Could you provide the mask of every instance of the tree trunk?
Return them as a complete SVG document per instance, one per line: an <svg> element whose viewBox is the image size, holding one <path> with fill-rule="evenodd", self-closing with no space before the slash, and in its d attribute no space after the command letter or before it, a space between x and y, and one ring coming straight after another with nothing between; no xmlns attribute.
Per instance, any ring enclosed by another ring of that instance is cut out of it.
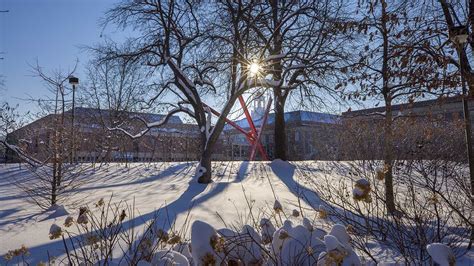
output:
<svg viewBox="0 0 474 266"><path fill-rule="evenodd" d="M211 149L207 149L202 152L202 153L200 161L197 169L196 170L196 174L198 177L198 183L205 184L211 183L212 181L212 159L211 161L212 152L209 150Z"/></svg>
<svg viewBox="0 0 474 266"><path fill-rule="evenodd" d="M275 112L274 135L274 145L275 149L274 158L276 159L287 160L287 152L286 127L284 118L285 110L284 105L285 107L285 98L275 92Z"/></svg>
<svg viewBox="0 0 474 266"><path fill-rule="evenodd" d="M275 114L274 135L274 158L276 159L287 160L286 127L284 117L285 110L284 109L286 100L285 93L280 87L274 87L274 94L275 99L274 110ZM274 33L272 55L278 55L282 53L282 38L280 29L279 12L278 0L271 0L273 26L275 31ZM273 71L272 75L274 80L281 80L282 76L282 59L276 59L272 65Z"/></svg>
<svg viewBox="0 0 474 266"><path fill-rule="evenodd" d="M395 214L395 198L393 190L393 149L392 108L392 101L391 88L389 83L390 77L388 50L389 48L387 22L389 18L386 9L387 4L385 0L381 0L381 9L382 13L381 18L381 33L383 40L383 53L382 76L382 80L383 86L382 91L385 101L385 111L386 113L384 127L384 174L385 186L386 206L388 214Z"/></svg>
<svg viewBox="0 0 474 266"><path fill-rule="evenodd" d="M53 175L51 195L51 205L52 207L55 203L56 205L57 197L57 163L55 162L53 162Z"/></svg>
<svg viewBox="0 0 474 266"><path fill-rule="evenodd" d="M392 118L391 101L386 102L386 112L384 138L384 174L385 186L386 206L388 214L392 214L396 211L395 204L395 200L393 188L393 139Z"/></svg>

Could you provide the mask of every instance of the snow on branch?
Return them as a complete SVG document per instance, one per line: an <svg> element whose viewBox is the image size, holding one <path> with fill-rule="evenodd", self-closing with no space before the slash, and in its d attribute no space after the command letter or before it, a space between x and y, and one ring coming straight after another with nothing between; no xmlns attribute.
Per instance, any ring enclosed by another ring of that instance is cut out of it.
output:
<svg viewBox="0 0 474 266"><path fill-rule="evenodd" d="M266 62L274 60L279 60L284 58L288 55L286 53L283 53L279 54L271 55L267 57L262 61Z"/></svg>
<svg viewBox="0 0 474 266"><path fill-rule="evenodd" d="M4 140L0 140L0 143L4 145L7 148L11 150L16 154L18 155L20 159L24 161L30 165L34 167L39 167L45 165L45 162L43 162L35 158L28 155L19 147L15 145L11 144Z"/></svg>
<svg viewBox="0 0 474 266"><path fill-rule="evenodd" d="M172 116L173 115L177 113L182 112L186 113L191 116L194 117L194 112L187 108L180 105L179 106L179 107L173 109L164 117L161 120L153 122L148 122L144 119L141 117L135 116L131 118L140 120L144 123L146 128L136 134L133 134L123 128L119 127L107 127L108 130L113 131L119 131L123 133L132 139L136 139L141 137L145 135L147 133L153 128L161 127L161 126L165 125Z"/></svg>

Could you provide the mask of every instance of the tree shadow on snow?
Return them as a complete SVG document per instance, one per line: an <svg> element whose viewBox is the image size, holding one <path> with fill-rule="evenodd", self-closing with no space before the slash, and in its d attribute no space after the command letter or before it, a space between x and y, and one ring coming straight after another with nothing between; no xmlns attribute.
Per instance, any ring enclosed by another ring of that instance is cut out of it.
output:
<svg viewBox="0 0 474 266"><path fill-rule="evenodd" d="M301 185L295 178L296 166L288 162L280 160L275 160L268 164L272 170L275 175L284 183L291 193L293 193L296 197L300 198L307 204L314 209L317 209L319 205L323 203L323 202L320 198L315 191L306 187Z"/></svg>
<svg viewBox="0 0 474 266"><path fill-rule="evenodd" d="M202 184L198 184L194 178L188 182L188 186L184 192L175 200L158 208L157 210L146 213L125 221L123 225L124 230L135 227L143 226L148 222L156 219L155 226L166 231L171 229L176 220L178 215L188 212L192 208L209 200L225 190L230 184L242 182L249 165L249 162L242 162L236 175L236 179L231 182L221 182L211 183L207 185ZM30 254L36 254L36 256L29 258L28 262L33 264L37 263L42 259L44 262L47 258L47 254L57 257L66 254L61 239L34 247L29 248ZM156 181L177 171L190 164L183 164L172 166L156 176L139 181L140 183ZM126 184L113 184L112 186L120 186ZM3 258L0 258L0 263L2 263ZM77 236L72 239L82 237ZM105 188L110 186L101 186ZM44 236L47 237L47 231Z"/></svg>

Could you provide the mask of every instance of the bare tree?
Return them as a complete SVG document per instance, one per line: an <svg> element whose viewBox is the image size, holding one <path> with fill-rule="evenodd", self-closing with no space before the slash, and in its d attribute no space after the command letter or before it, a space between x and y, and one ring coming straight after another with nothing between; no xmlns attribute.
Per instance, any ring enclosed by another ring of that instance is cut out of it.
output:
<svg viewBox="0 0 474 266"><path fill-rule="evenodd" d="M374 115L381 115L385 121L383 129L384 135L383 141L384 167L386 198L386 208L389 213L395 213L395 199L393 191L393 173L394 158L393 122L398 116L392 112L392 105L398 101L407 101L413 103L416 98L428 95L442 95L447 90L451 88L454 80L453 74L448 70L445 58L433 57L417 47L428 46L436 40L430 35L429 26L423 18L423 10L415 3L409 3L405 1L390 2L382 0L377 2L367 1L360 2L358 7L359 13L362 18L356 26L363 29L365 47L359 52L360 58L354 66L348 69L353 73L357 73L348 80L352 86L343 85L348 88L358 85L358 89L352 92L349 97L364 100L369 97L383 100L385 111ZM427 64L431 61L437 64Z"/></svg>
<svg viewBox="0 0 474 266"><path fill-rule="evenodd" d="M268 55L267 59L261 61L265 74L271 76L268 86L272 88L275 99L274 103L275 121L274 134L275 138L275 157L283 160L287 159L286 151L287 147L284 114L288 99L293 98L292 102L298 106L308 106L312 107L324 105L325 100L338 97L335 89L337 84L342 81L344 75L340 70L350 58L351 36L348 31L344 33L339 26L345 21L344 14L344 5L339 1L269 1L260 3L258 7L263 14L257 22L251 25L255 31L263 52Z"/></svg>
<svg viewBox="0 0 474 266"><path fill-rule="evenodd" d="M171 115L182 112L194 118L200 131L201 147L200 161L196 171L196 177L200 183L211 183L211 158L214 147L225 124L225 120L239 96L252 87L264 86L268 83L265 79L254 80L249 79L248 67L251 62L248 45L251 34L250 27L246 26L253 21L244 22L244 16L248 16L253 10L254 3L203 3L199 4L189 1L136 1L118 5L107 13L106 23L115 23L123 27L131 26L141 32L140 37L132 40L121 50L114 49L109 46L99 47L95 50L103 52L103 60L109 60L120 57L125 58L136 58L153 69L154 73L160 73L163 86L160 90L166 90L172 92L178 100L163 120L154 122L144 121L145 129L137 134L128 134L134 138L139 138L148 132L150 128L163 126ZM215 123L211 123L212 115L211 110L203 102L203 96L218 90L226 90L226 100ZM231 81L224 84L216 84L219 71L227 72ZM228 26L220 31L214 29L217 18ZM219 61L215 61L218 50L227 55ZM207 19L199 18L205 13L209 15ZM125 131L120 127L113 130ZM157 93L157 98L161 95Z"/></svg>
<svg viewBox="0 0 474 266"><path fill-rule="evenodd" d="M1 140L4 145L18 156L19 160L28 163L31 176L26 176L13 182L27 194L29 198L41 208L46 209L65 199L76 187L80 185L79 178L82 171L82 166L67 163L71 155L71 116L66 110L70 103L68 99L71 89L66 85L70 76L75 72L75 68L65 74L60 71L48 75L37 63L32 69L33 73L42 80L54 97L33 101L40 103L40 112L35 114L42 119L37 121L37 125L29 125L19 128L12 132L8 132L7 140ZM11 130L15 121L10 120L7 129Z"/></svg>

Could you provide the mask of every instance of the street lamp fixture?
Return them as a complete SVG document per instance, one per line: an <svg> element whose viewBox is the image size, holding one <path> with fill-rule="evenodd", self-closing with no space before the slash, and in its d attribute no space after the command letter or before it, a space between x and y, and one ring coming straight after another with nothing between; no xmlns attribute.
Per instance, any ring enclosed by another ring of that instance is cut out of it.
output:
<svg viewBox="0 0 474 266"><path fill-rule="evenodd" d="M75 156L75 143L74 138L75 138L74 134L75 132L74 128L75 112L75 95L76 85L80 84L79 83L79 79L78 78L71 75L70 77L69 75L69 82L72 86L73 91L72 92L72 108L71 127L71 145L70 162L73 163Z"/></svg>
<svg viewBox="0 0 474 266"><path fill-rule="evenodd" d="M467 26L459 26L451 28L450 33L450 40L454 43L456 47L459 60L459 67L461 79L462 96L463 112L465 127L465 132L467 155L469 170L470 181L471 199L471 208L474 208L474 153L472 143L471 121L471 117L469 107L469 97L471 94L466 87L465 80L465 65L463 61L465 60L465 52L464 45L468 40L469 33ZM474 230L471 229L471 240L474 239ZM468 249L471 247L472 241L468 244Z"/></svg>
<svg viewBox="0 0 474 266"><path fill-rule="evenodd" d="M79 84L79 79L77 77L71 76L69 78L69 83L74 86Z"/></svg>

